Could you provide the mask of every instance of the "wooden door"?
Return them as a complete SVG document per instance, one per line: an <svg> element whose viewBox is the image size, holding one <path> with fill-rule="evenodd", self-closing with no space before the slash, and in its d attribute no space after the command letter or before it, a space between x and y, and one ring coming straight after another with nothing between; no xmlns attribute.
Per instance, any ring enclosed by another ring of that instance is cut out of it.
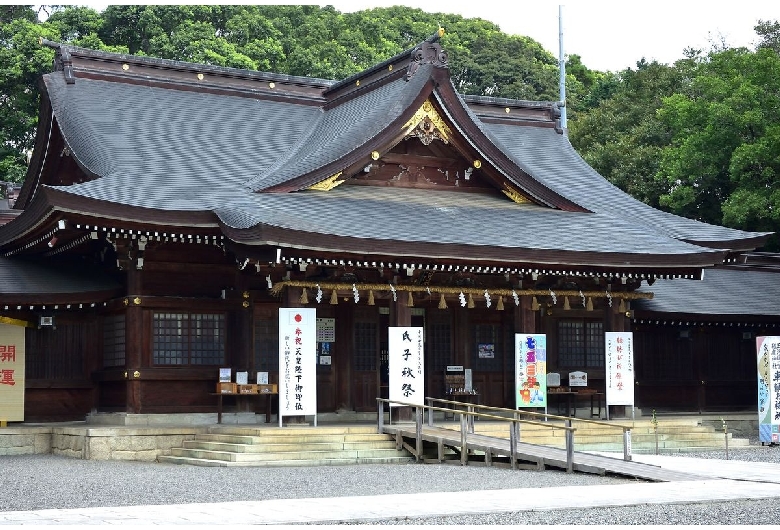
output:
<svg viewBox="0 0 780 530"><path fill-rule="evenodd" d="M364 412L377 410L376 398L379 394L379 388L380 326L378 311L376 307L356 307L353 318L352 375L352 387L351 392L354 410Z"/></svg>

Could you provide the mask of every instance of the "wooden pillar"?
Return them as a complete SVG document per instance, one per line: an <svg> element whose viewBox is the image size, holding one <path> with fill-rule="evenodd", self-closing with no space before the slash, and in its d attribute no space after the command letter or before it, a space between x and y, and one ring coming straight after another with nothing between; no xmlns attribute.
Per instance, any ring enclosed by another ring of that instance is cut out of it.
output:
<svg viewBox="0 0 780 530"><path fill-rule="evenodd" d="M536 312L531 309L532 298L529 296L520 296L520 306L514 306L514 327L515 333L527 333L531 334L536 333Z"/></svg>
<svg viewBox="0 0 780 530"><path fill-rule="evenodd" d="M138 270L132 260L127 266L127 295L128 304L125 317L125 353L126 387L126 412L137 414L142 411L141 388L141 379L143 364L143 344L144 340L142 300L141 295L142 290L141 271Z"/></svg>

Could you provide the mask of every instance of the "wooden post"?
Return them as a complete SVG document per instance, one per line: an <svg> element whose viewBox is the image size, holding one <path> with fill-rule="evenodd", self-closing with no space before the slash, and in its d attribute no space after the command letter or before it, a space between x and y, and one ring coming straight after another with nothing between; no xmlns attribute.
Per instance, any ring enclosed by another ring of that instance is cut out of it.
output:
<svg viewBox="0 0 780 530"><path fill-rule="evenodd" d="M565 422L566 428L566 444L567 466L567 473L573 473L574 432L571 428L572 426L572 420L568 419Z"/></svg>
<svg viewBox="0 0 780 530"><path fill-rule="evenodd" d="M125 318L125 363L126 385L126 413L139 414L142 410L141 391L141 383L140 379L142 375L144 335L143 331L142 288L141 272L137 268L133 260L128 260L127 265L127 299L128 303Z"/></svg>

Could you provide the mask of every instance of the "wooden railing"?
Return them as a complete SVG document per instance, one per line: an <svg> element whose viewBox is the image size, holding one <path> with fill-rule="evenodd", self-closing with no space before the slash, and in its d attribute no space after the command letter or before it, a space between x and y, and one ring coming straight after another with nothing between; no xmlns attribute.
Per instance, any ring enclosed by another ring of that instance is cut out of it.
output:
<svg viewBox="0 0 780 530"><path fill-rule="evenodd" d="M552 429L565 429L567 472L573 473L573 457L574 435L575 428L571 424L571 418L566 418L567 422L564 426L543 422L503 416L469 410L452 409L430 405L422 405L381 398L377 398L378 408L378 432L384 435L384 404L410 407L416 410L416 431L415 450L418 461L423 451L423 420L426 410L428 414L428 425L432 426L433 412L444 412L458 414L460 418L460 444L461 464L465 464L468 453L468 447L467 434L473 434L473 418L507 422L509 426L509 440L511 465L514 470L517 466L517 443L519 439L519 424L525 424L536 425ZM460 402L449 402L432 398L425 399L465 405ZM479 406L469 404L469 408Z"/></svg>
<svg viewBox="0 0 780 530"><path fill-rule="evenodd" d="M494 413L498 413L511 414L513 418L517 419L520 415L542 418L546 421L550 419L557 420L563 420L568 425L577 424L575 423L599 425L622 430L624 460L631 461L631 431L633 427L604 421L576 418L529 411L518 409L511 409L474 404L437 398L425 397L430 407L434 403L438 403L453 406L465 407L468 412L487 411ZM428 425L433 426L433 417L430 413L428 416ZM469 428L471 433L474 433L473 416ZM514 424L518 430L517 438L519 441L519 423ZM452 412L452 409L446 408L447 412Z"/></svg>

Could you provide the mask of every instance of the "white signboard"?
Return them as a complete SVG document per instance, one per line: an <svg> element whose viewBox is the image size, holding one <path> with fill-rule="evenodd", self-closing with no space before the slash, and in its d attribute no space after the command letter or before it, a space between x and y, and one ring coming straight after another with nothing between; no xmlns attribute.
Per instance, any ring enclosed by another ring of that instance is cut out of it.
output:
<svg viewBox="0 0 780 530"><path fill-rule="evenodd" d="M317 329L317 342L335 342L335 318L316 318Z"/></svg>
<svg viewBox="0 0 780 530"><path fill-rule="evenodd" d="M605 332L606 391L606 405L623 405L634 406L634 385L635 377L633 355L633 332Z"/></svg>
<svg viewBox="0 0 780 530"><path fill-rule="evenodd" d="M279 422L281 428L283 416L314 415L316 424L317 401L316 382L316 308L279 308Z"/></svg>
<svg viewBox="0 0 780 530"><path fill-rule="evenodd" d="M388 331L389 359L389 392L390 406L404 406L391 401L399 401L416 405L424 405L424 380L423 327L390 327Z"/></svg>
<svg viewBox="0 0 780 530"><path fill-rule="evenodd" d="M25 330L22 326L0 323L0 419L7 421L24 421L25 360Z"/></svg>
<svg viewBox="0 0 780 530"><path fill-rule="evenodd" d="M756 337L757 356L758 384L759 441L763 443L780 443L780 337L773 336Z"/></svg>

